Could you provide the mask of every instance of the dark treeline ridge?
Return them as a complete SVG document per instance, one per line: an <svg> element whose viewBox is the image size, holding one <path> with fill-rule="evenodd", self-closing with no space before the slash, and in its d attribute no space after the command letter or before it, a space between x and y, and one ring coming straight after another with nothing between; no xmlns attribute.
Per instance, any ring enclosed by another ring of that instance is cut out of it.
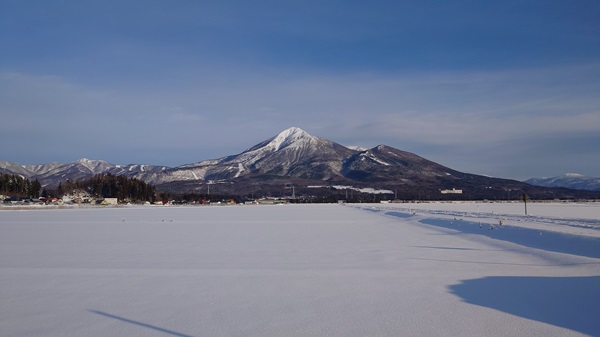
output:
<svg viewBox="0 0 600 337"><path fill-rule="evenodd" d="M23 197L30 197L35 198L39 197L40 192L41 188L41 183L37 179L32 181L27 178L14 174L10 174L0 173L0 194L7 195Z"/></svg>
<svg viewBox="0 0 600 337"><path fill-rule="evenodd" d="M67 181L60 183L55 191L48 192L51 194L60 195L70 194L76 191L84 191L97 197L110 198L117 198L121 201L130 201L134 202L145 201L154 201L156 197L156 191L154 187L138 179L121 176L117 176L109 173L105 174L96 175L88 179L75 182Z"/></svg>

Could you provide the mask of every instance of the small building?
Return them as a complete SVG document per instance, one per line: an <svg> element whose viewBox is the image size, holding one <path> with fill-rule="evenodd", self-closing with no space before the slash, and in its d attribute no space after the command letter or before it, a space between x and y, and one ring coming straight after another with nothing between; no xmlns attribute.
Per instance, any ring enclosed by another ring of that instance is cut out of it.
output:
<svg viewBox="0 0 600 337"><path fill-rule="evenodd" d="M287 204L288 202L288 200L284 199L277 199L267 198L257 199L258 204L263 205L274 205Z"/></svg>
<svg viewBox="0 0 600 337"><path fill-rule="evenodd" d="M106 198L98 200L97 199L97 203L101 205L117 205L118 203L118 199L116 198Z"/></svg>
<svg viewBox="0 0 600 337"><path fill-rule="evenodd" d="M441 194L462 194L463 192L463 190L462 189L458 189L452 188L452 190L447 190L449 189L444 190L441 190Z"/></svg>

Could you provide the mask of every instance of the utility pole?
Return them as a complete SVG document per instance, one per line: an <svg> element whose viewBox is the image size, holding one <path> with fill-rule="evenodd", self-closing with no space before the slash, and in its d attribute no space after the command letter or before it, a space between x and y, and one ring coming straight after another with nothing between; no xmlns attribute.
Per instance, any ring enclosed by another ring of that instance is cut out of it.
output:
<svg viewBox="0 0 600 337"><path fill-rule="evenodd" d="M526 193L525 192L522 196L522 200L524 201L525 213L526 216L527 214L527 203L528 197Z"/></svg>

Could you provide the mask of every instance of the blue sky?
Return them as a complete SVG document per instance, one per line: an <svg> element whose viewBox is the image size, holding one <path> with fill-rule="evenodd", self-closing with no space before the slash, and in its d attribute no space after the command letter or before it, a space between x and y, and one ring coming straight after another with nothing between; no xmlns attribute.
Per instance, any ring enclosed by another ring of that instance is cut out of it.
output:
<svg viewBox="0 0 600 337"><path fill-rule="evenodd" d="M506 178L522 179L573 172L600 177L600 2L596 1L263 1L24 1L0 0L0 159L25 164L73 161L83 157L121 164L138 163L174 166L236 154L292 126L345 145L369 147L384 144L408 151L461 171Z"/></svg>

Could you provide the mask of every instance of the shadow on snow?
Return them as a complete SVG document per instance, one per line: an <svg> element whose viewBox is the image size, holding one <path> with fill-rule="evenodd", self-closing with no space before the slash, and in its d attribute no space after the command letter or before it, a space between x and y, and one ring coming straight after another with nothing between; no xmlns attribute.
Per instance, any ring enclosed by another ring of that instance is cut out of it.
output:
<svg viewBox="0 0 600 337"><path fill-rule="evenodd" d="M556 232L503 225L504 226L495 225L493 229L489 229L490 225L481 223L462 220L451 221L446 219L436 219L428 218L420 221L421 223L429 225L458 231L458 234L476 234L499 240L503 240L527 247L539 249L547 251L563 253L593 258L600 258L600 238L589 237ZM408 215L396 212L388 212L387 215L404 218Z"/></svg>
<svg viewBox="0 0 600 337"><path fill-rule="evenodd" d="M450 292L461 298L467 303L495 309L510 314L595 336L600 336L600 321L598 317L600 310L600 276L584 277L507 277L487 277L479 279L466 280L457 285L449 286Z"/></svg>
<svg viewBox="0 0 600 337"><path fill-rule="evenodd" d="M101 311L93 310L88 310L89 312L116 320L127 323L132 324L146 328L161 332L167 334L180 337L194 337L192 336L166 329L156 326L141 322L110 314Z"/></svg>

